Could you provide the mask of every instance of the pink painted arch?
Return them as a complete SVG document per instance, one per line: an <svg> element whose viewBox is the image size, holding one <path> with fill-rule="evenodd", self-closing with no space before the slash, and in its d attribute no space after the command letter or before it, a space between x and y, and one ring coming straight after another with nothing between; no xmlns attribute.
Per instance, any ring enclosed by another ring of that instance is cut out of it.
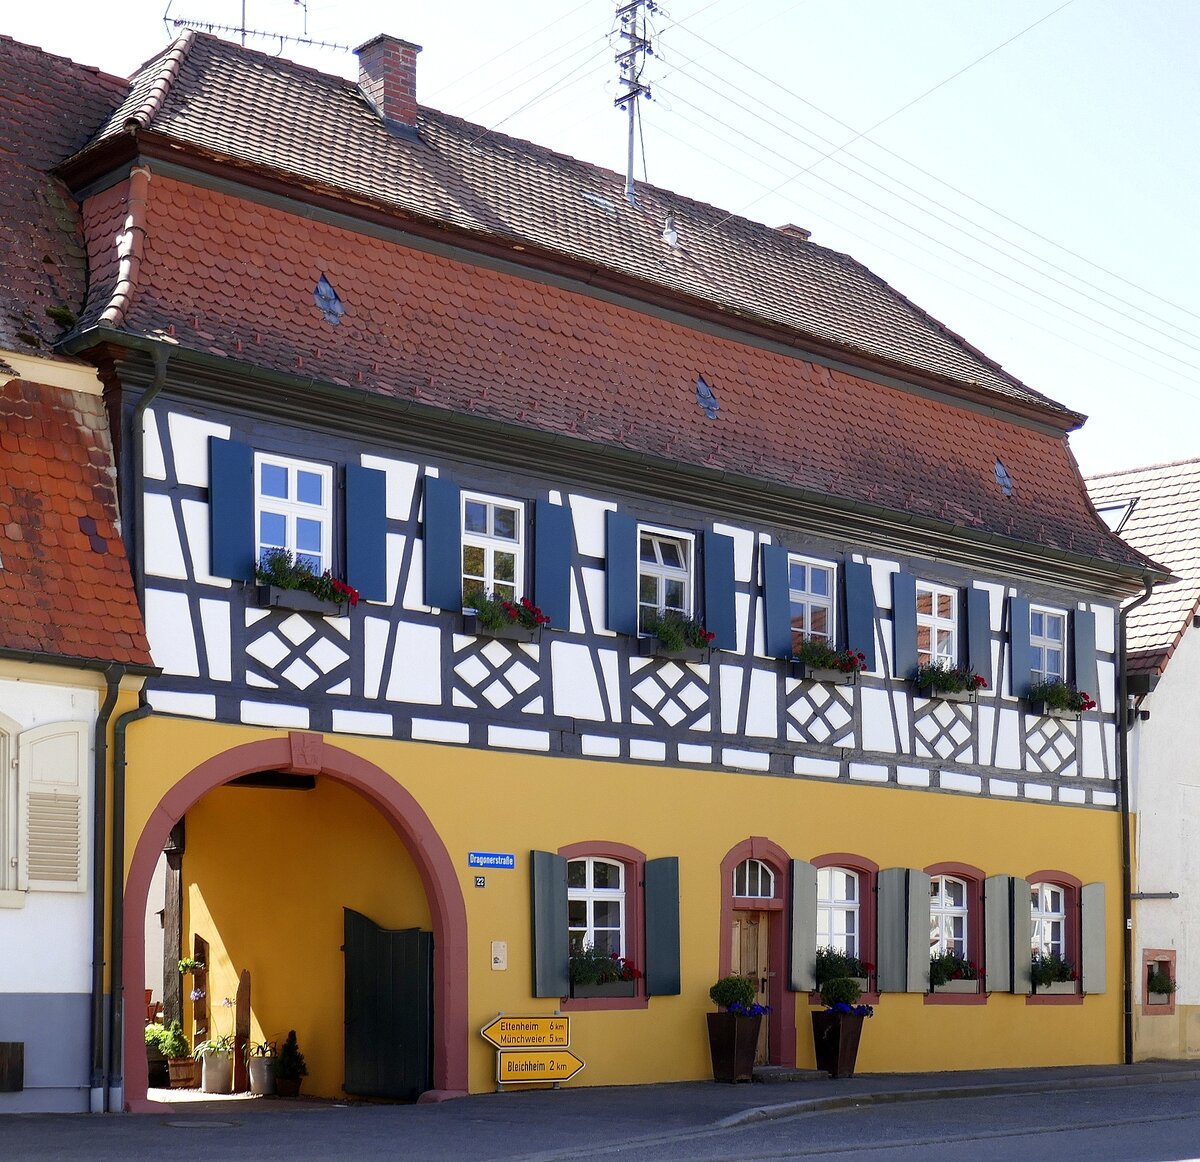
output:
<svg viewBox="0 0 1200 1162"><path fill-rule="evenodd" d="M287 736L236 746L198 765L166 793L148 819L134 850L124 894L124 996L141 998L144 987L144 919L152 874L173 826L205 793L239 776L267 769L322 774L353 788L376 807L390 823L417 865L431 910L437 956L434 967L434 1087L423 1100L466 1094L468 1087L468 1029L467 924L465 903L451 857L432 823L414 797L381 768L341 748L326 744L321 735L295 732ZM147 1100L147 1067L141 1006L127 1005L124 1026L125 1108L139 1113L163 1108Z"/></svg>

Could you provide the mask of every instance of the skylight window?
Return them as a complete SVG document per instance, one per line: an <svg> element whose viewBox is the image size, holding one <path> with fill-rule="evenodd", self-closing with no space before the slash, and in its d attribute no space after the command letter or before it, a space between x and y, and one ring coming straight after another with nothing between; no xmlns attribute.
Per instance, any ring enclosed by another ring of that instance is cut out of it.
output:
<svg viewBox="0 0 1200 1162"><path fill-rule="evenodd" d="M336 291L323 273L319 279L314 289L314 300L317 306L321 311L326 322L334 326L339 325L345 309Z"/></svg>
<svg viewBox="0 0 1200 1162"><path fill-rule="evenodd" d="M1012 495L1014 487L1013 482L1004 464L997 458L995 461L995 478L1003 493L1007 497Z"/></svg>
<svg viewBox="0 0 1200 1162"><path fill-rule="evenodd" d="M708 419L716 420L720 405L715 393L702 376L698 376L696 383L696 397L697 403L704 412Z"/></svg>
<svg viewBox="0 0 1200 1162"><path fill-rule="evenodd" d="M1100 517L1114 533L1120 533L1136 505L1136 498L1124 500L1097 505L1097 512Z"/></svg>

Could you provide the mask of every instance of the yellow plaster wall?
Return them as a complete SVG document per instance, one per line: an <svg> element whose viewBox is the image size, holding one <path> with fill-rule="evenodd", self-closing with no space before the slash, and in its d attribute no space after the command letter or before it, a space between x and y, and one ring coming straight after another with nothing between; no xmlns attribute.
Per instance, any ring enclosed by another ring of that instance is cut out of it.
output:
<svg viewBox="0 0 1200 1162"><path fill-rule="evenodd" d="M920 996L885 996L865 1031L859 1066L864 1070L926 1070L1118 1061L1121 1055L1119 818L1116 813L887 788L505 753L329 735L326 743L351 750L393 774L427 811L450 853L468 913L472 1091L494 1085L494 1054L475 1033L497 1013L551 1013L558 1002L530 998L528 851L588 840L609 840L639 848L649 857L680 856L682 996L654 998L646 1010L573 1014L573 1048L588 1064L573 1084L619 1084L710 1076L703 1016L711 1008L706 992L717 974L721 891L719 864L728 850L750 835L766 836L798 859L849 850L887 866L923 866L948 859L974 864L987 873L1025 875L1040 868L1062 868L1086 882L1106 881L1108 915L1108 991L1079 1006L1026 1006L1024 998L994 993L985 1007L924 1006ZM129 806L131 839L163 790L206 757L277 732L173 720L149 720L134 742ZM294 975L287 976L287 1021L308 1029L321 1057L339 1061L340 1007L341 963L336 954L312 962L301 975L314 978L302 993ZM333 868L360 860L359 827L370 827L371 808L330 797L337 810L321 814ZM514 852L516 871L486 871L487 887L478 890L466 857L469 850ZM811 1031L807 998L797 998L797 1060L811 1063ZM342 888L322 870L311 882L323 910L340 909ZM226 791L211 804L231 808L204 825L228 853L226 817L240 792ZM508 971L490 970L490 943L508 941ZM286 930L302 931L307 916L300 895L287 912ZM202 843L189 815L188 872L195 872ZM270 812L291 809L289 794L266 794ZM370 860L374 868L397 855L382 843ZM258 848L269 847L277 865L282 849L258 839ZM397 897L415 908L407 886ZM255 926L252 909L238 929ZM238 833L254 846L254 829Z"/></svg>

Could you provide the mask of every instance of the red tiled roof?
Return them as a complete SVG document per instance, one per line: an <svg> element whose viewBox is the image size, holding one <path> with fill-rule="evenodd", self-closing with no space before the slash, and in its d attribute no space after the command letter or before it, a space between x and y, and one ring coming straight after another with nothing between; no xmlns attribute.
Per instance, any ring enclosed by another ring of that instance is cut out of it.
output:
<svg viewBox="0 0 1200 1162"><path fill-rule="evenodd" d="M1200 605L1200 459L1184 461L1098 475L1087 479L1089 491L1097 509L1131 503L1132 507L1120 529L1120 536L1130 545L1165 565L1179 580L1173 584L1156 587L1148 601L1129 613L1127 631L1130 672L1162 672Z"/></svg>
<svg viewBox="0 0 1200 1162"><path fill-rule="evenodd" d="M712 304L724 311L784 327L841 350L955 381L987 395L1035 406L1052 422L1069 428L1083 418L1027 387L850 257L663 189L641 185L636 208L622 198L623 179L613 172L430 109L420 109L419 142L389 132L354 84L190 30L134 77L128 97L100 132L103 141L133 124L144 141L159 135L214 156L415 215L495 241L526 244ZM675 216L683 246L674 252L660 239L667 214Z"/></svg>
<svg viewBox="0 0 1200 1162"><path fill-rule="evenodd" d="M0 387L0 648L72 658L150 666L152 662L116 518L115 475L104 407L99 397L12 379Z"/></svg>

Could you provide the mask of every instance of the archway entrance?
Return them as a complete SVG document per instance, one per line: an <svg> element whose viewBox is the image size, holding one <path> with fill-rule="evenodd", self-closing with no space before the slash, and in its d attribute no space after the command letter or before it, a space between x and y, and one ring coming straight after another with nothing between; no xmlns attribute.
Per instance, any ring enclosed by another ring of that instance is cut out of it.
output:
<svg viewBox="0 0 1200 1162"><path fill-rule="evenodd" d="M332 802L347 819L360 812L352 829L357 835L372 824L399 836L400 884L405 866L421 910L437 951L432 964L432 1097L467 1092L467 937L465 903L448 853L429 819L413 797L382 769L340 747L327 744L321 735L296 732L284 738L269 739L232 748L195 767L162 797L138 838L125 887L123 940L125 997L142 997L144 969L144 918L153 868L174 824L189 811L202 820L206 808L214 820L227 819L232 827L237 815L224 800L238 793L227 785L233 780L264 771L296 776L316 776L317 788L325 788L324 819ZM132 1109L146 1108L146 1068L140 1006L126 1005L124 1028L126 1105ZM341 988L341 909L334 918L338 931L329 950L337 967L326 963L298 938L294 969L322 989ZM302 901L289 900L279 906L292 908L291 927L297 934L329 922L329 916L305 916ZM297 866L313 853L282 849L275 843L272 864ZM235 919L243 928L254 919L242 912ZM386 905L390 881L378 888ZM220 843L204 845L211 860ZM347 843L345 861L354 860L353 846ZM289 956L285 940L277 956ZM220 834L210 819L210 836ZM217 815L214 802L225 812Z"/></svg>

